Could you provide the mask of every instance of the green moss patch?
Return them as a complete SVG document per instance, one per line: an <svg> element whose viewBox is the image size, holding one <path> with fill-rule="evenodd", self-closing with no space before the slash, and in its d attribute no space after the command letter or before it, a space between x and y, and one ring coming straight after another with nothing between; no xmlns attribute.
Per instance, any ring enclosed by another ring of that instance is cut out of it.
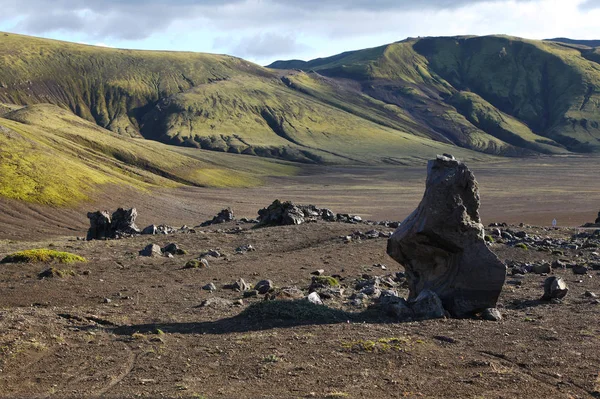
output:
<svg viewBox="0 0 600 399"><path fill-rule="evenodd" d="M28 250L17 252L7 256L0 261L0 263L46 263L55 262L65 264L69 264L81 262L88 262L85 258L71 253L45 249L31 249L33 250Z"/></svg>
<svg viewBox="0 0 600 399"><path fill-rule="evenodd" d="M330 287L336 287L340 285L339 281L335 278L330 276L313 276L312 281L314 285L318 285Z"/></svg>

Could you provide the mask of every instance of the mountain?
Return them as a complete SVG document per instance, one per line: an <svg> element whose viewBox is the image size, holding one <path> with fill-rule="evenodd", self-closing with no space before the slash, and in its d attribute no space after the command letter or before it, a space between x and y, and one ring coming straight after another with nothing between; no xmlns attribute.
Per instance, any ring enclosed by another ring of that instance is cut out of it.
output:
<svg viewBox="0 0 600 399"><path fill-rule="evenodd" d="M163 149L201 162L217 152L248 155L306 163L329 164L409 164L423 161L436 153L451 152L466 159L484 158L486 154L510 156L600 151L600 54L597 49L545 41L535 41L503 36L418 38L309 61L278 61L266 68L235 57L200 53L139 51L103 48L5 33L0 36L0 113L7 114L0 124L16 132L15 122L37 131L29 137L39 138L46 134L66 134L63 110L70 111L68 125L86 128L78 136L110 138L112 148L123 146L146 148L156 141L172 145ZM204 184L159 166L154 161L135 165L184 184Z"/></svg>
<svg viewBox="0 0 600 399"><path fill-rule="evenodd" d="M482 37L438 37L411 39L371 49L348 52L331 57L306 62L296 61L280 61L270 64L271 68L299 70L330 85L341 85L352 88L357 95L363 95L392 107L398 107L403 111L406 121L388 115L387 119L401 124L406 131L441 141L447 139L456 145L481 151L510 155L517 148L546 153L555 153L564 150L579 152L600 152L600 55L597 49L585 49L566 46L560 43L528 40L504 36L486 36ZM320 96L321 90L312 95Z"/></svg>
<svg viewBox="0 0 600 399"><path fill-rule="evenodd" d="M559 42L560 43L576 45L590 47L594 48L595 47L600 47L600 40L580 40L565 38L554 38L552 39L545 39L545 41Z"/></svg>
<svg viewBox="0 0 600 399"><path fill-rule="evenodd" d="M363 100L372 107L358 115L350 108L294 88L292 81L305 80L307 84L319 84L320 80L309 76L295 76L259 66L238 58L222 55L124 50L103 48L10 34L0 34L0 103L19 105L50 103L69 110L78 116L125 137L146 138L176 145L222 152L237 153L309 163L364 164L413 162L427 158L436 152L453 152L466 157L478 156L455 148L449 140L432 140L426 135L404 130L387 114L402 115L404 111L367 97ZM325 92L319 92L323 97L331 97ZM342 91L334 95L347 95Z"/></svg>

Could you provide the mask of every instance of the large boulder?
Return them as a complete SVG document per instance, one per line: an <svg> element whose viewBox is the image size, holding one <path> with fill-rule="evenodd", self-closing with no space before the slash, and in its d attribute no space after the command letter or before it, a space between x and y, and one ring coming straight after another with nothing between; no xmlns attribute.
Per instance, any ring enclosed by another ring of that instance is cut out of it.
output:
<svg viewBox="0 0 600 399"><path fill-rule="evenodd" d="M99 240L111 238L112 233L111 224L111 219L110 214L106 211L98 211L96 212L91 212L87 213L87 216L90 220L90 227L87 234L87 240Z"/></svg>
<svg viewBox="0 0 600 399"><path fill-rule="evenodd" d="M118 208L112 215L112 220L111 224L112 236L116 237L134 235L141 232L135 224L135 221L137 217L137 211L135 208L127 209L122 208Z"/></svg>
<svg viewBox="0 0 600 399"><path fill-rule="evenodd" d="M416 300L424 290L430 290L439 297L444 307L453 317L464 317L495 306L505 280L506 267L490 250L484 240L485 232L479 216L480 203L477 183L471 171L461 162L448 154L429 161L425 194L417 209L405 219L388 241L387 253L405 267L410 292L409 301Z"/></svg>
<svg viewBox="0 0 600 399"><path fill-rule="evenodd" d="M595 224L600 224L600 212L598 212L598 216L596 220L595 219Z"/></svg>
<svg viewBox="0 0 600 399"><path fill-rule="evenodd" d="M287 225L298 225L304 223L305 217L303 210L298 206L290 202L282 202L276 199L271 205L258 211L258 218L259 222L258 226Z"/></svg>

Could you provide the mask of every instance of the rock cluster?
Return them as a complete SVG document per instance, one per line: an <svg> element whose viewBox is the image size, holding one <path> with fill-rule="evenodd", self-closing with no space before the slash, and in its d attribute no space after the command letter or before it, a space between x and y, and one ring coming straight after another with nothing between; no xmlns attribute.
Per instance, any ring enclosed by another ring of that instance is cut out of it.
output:
<svg viewBox="0 0 600 399"><path fill-rule="evenodd" d="M107 239L114 238L120 238L135 235L141 233L135 224L135 220L137 217L137 212L135 208L127 209L119 208L111 215L106 211L89 212L87 216L90 220L90 227L87 234L87 240Z"/></svg>
<svg viewBox="0 0 600 399"><path fill-rule="evenodd" d="M215 216L214 216L212 220L204 222L199 226L204 227L216 224L220 224L232 221L236 220L235 219L234 214L231 208L227 208L222 210Z"/></svg>
<svg viewBox="0 0 600 399"><path fill-rule="evenodd" d="M425 194L417 209L402 222L400 226L388 241L387 253L394 259L405 267L410 293L408 302L415 302L425 290L429 299L434 294L440 299L443 306L452 316L463 317L474 314L495 306L506 277L506 267L488 247L484 239L485 232L479 216L480 201L477 183L472 173L463 163L448 155L442 155L429 162Z"/></svg>
<svg viewBox="0 0 600 399"><path fill-rule="evenodd" d="M378 224L383 226L395 228L400 224L397 222L392 222L388 221L380 222L363 221L360 216L355 215L335 213L329 209L325 208L319 208L313 205L303 205L295 204L289 201L283 202L276 200L270 205L258 211L258 227L266 226L287 225L297 225L309 222L313 222L320 220L331 222L339 222L355 224L362 223L371 225Z"/></svg>

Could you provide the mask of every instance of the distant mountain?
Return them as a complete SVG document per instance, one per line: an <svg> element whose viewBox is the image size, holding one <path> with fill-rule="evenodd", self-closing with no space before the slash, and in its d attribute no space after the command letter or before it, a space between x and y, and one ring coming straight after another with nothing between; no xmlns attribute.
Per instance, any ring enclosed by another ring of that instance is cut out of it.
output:
<svg viewBox="0 0 600 399"><path fill-rule="evenodd" d="M423 161L436 153L451 152L466 158L484 157L481 153L508 156L600 151L600 54L598 50L544 41L536 41L503 36L419 38L309 61L277 61L267 68L227 55L110 49L9 34L0 34L0 104L0 114L26 105L29 113L40 112L34 105L48 103L70 111L76 116L114 133L111 137L145 138L177 146L309 163L332 164L408 164ZM47 127L40 123L37 128L47 131L55 129L56 118L50 118ZM204 157L207 152L197 152L195 156Z"/></svg>
<svg viewBox="0 0 600 399"><path fill-rule="evenodd" d="M578 40L566 38L554 38L552 39L546 39L543 41L549 41L562 43L569 44L585 46L594 48L595 47L600 47L600 40Z"/></svg>

